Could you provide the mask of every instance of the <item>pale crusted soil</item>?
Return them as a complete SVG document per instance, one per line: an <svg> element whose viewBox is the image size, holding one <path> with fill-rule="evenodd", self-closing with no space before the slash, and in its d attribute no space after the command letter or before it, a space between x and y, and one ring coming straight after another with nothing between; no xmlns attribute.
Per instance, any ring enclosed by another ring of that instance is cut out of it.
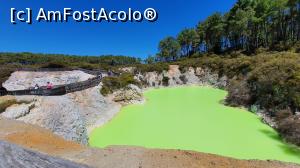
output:
<svg viewBox="0 0 300 168"><path fill-rule="evenodd" d="M17 71L11 74L11 75L8 80L3 83L3 87L10 91L15 90L22 90L27 89L31 87L33 87L37 84L40 86L44 86L49 82L53 83L55 85L61 85L79 82L88 80L89 78L93 78L94 76L83 72L81 71L75 70L73 71L66 71L46 72L39 72L21 71Z"/></svg>
<svg viewBox="0 0 300 168"><path fill-rule="evenodd" d="M0 116L25 122L31 124L37 125L50 130L57 135L61 136L68 140L75 141L82 144L88 144L88 134L96 127L102 126L104 124L109 121L120 111L121 105L118 104L100 94L101 85L95 87L61 96L6 96L0 97Z"/></svg>

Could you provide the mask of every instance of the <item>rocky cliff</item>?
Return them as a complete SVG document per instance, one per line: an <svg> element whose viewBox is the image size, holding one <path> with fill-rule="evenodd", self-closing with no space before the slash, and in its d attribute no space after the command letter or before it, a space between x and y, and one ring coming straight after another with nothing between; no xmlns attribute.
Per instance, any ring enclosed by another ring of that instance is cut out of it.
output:
<svg viewBox="0 0 300 168"><path fill-rule="evenodd" d="M148 87L159 87L168 86L189 85L207 85L219 88L223 88L227 86L228 80L226 76L219 76L218 74L214 73L208 69L203 69L200 67L195 68L191 67L180 70L179 66L177 65L170 65L169 69L168 71L164 71L160 73L158 72L154 72L138 73L135 75L135 79L147 85L145 86ZM128 68L123 70L133 73L136 70L133 68L130 69Z"/></svg>

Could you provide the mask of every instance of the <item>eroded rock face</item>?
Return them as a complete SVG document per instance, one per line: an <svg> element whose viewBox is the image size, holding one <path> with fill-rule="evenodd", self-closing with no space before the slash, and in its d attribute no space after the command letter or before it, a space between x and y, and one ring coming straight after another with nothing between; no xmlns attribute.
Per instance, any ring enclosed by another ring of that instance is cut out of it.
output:
<svg viewBox="0 0 300 168"><path fill-rule="evenodd" d="M72 100L76 105L80 107L80 113L83 117L85 120L86 125L88 132L91 132L93 128L101 126L111 119L120 111L121 105L112 101L109 97L105 97L100 93L101 87L101 85L98 86L78 92L76 92L65 95L67 98Z"/></svg>
<svg viewBox="0 0 300 168"><path fill-rule="evenodd" d="M218 81L217 86L220 88L225 88L228 84L228 77L226 76L221 77Z"/></svg>
<svg viewBox="0 0 300 168"><path fill-rule="evenodd" d="M24 90L33 87L37 84L40 86L44 86L49 82L53 83L55 85L60 85L73 83L88 80L89 78L93 78L94 76L83 72L81 71L75 70L73 71L65 71L59 72L61 71L53 72L37 72L17 71L13 73L12 73L8 80L3 83L3 87L10 91L17 90Z"/></svg>
<svg viewBox="0 0 300 168"><path fill-rule="evenodd" d="M19 120L31 124L37 125L46 128L68 140L75 141L84 144L88 144L88 134L94 127L102 125L113 118L116 113L120 110L120 105L101 95L100 91L101 85L99 86L61 96L15 96L16 102L27 102L25 103L14 104L8 108L0 115L7 118ZM92 76L79 71L69 71L65 72L30 72L17 72L13 74L9 80L5 82L7 86L17 90L24 89L30 85L31 81L47 81L48 77L54 81L56 80L58 84L69 83L85 80ZM28 78L15 79L18 75L24 74ZM20 80L24 83L19 84Z"/></svg>
<svg viewBox="0 0 300 168"><path fill-rule="evenodd" d="M130 84L125 88L117 91L113 93L113 101L118 102L119 102L124 105L133 104L144 102L143 94L141 89L138 86Z"/></svg>
<svg viewBox="0 0 300 168"><path fill-rule="evenodd" d="M163 78L163 75L156 72L147 72L144 76L143 74L141 78L138 78L144 80L147 84L148 86L153 87L157 87L162 85L162 82L161 82Z"/></svg>
<svg viewBox="0 0 300 168"><path fill-rule="evenodd" d="M159 87L163 86L163 78L168 79L168 86L175 86L187 84L188 85L207 85L219 88L223 88L227 86L227 82L228 80L226 76L221 77L217 74L212 72L208 69L203 69L199 67L195 68L191 67L183 69L181 72L178 65L170 65L169 70L167 71L163 71L162 73L154 72L148 72L144 74L139 73L135 75L135 79L138 80L147 85L146 87Z"/></svg>
<svg viewBox="0 0 300 168"><path fill-rule="evenodd" d="M15 105L8 108L6 110L2 115L3 117L12 118L32 124L38 125L45 128L49 129L56 134L61 136L68 140L74 141L78 142L82 144L88 144L88 134L94 127L102 125L113 118L115 114L119 111L120 105L113 102L104 97L100 93L100 86L99 86L82 91L71 93L66 95L60 96L37 97L33 98L36 100L31 103L34 107L29 109L24 105ZM22 96L17 96L18 99L22 99ZM24 96L24 99L28 99L28 96ZM21 114L27 114L25 115L19 115Z"/></svg>
<svg viewBox="0 0 300 168"><path fill-rule="evenodd" d="M34 108L30 108L26 105L14 105L6 109L6 110L2 115L3 117L16 119L24 122L41 126L50 130L56 134L61 136L68 140L76 141L83 144L87 144L88 140L86 127L86 123L83 118L81 112L81 107L79 106L71 99L66 95L64 96L42 97L36 97L34 102L29 104L33 104ZM23 99L20 95L17 99Z"/></svg>
<svg viewBox="0 0 300 168"><path fill-rule="evenodd" d="M164 73L164 76L167 76L169 79L169 86L174 86L184 84L184 82L180 79L181 77L181 73L179 69L179 66L177 65L170 65L169 71Z"/></svg>
<svg viewBox="0 0 300 168"><path fill-rule="evenodd" d="M6 111L1 114L4 117L11 119L16 119L26 116L28 113L29 115L30 110L34 108L35 105L33 101L32 103L26 104L25 103L18 105L16 104L7 108Z"/></svg>
<svg viewBox="0 0 300 168"><path fill-rule="evenodd" d="M195 69L191 67L189 67L187 71L185 73L181 74L186 77L187 81L186 84L203 84L200 82L200 78L196 76Z"/></svg>

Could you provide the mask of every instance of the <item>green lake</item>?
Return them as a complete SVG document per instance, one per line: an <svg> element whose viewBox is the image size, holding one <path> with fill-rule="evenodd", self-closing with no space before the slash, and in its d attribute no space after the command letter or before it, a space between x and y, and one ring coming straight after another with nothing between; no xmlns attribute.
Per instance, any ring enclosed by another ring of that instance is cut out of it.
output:
<svg viewBox="0 0 300 168"><path fill-rule="evenodd" d="M140 146L150 148L190 150L227 156L241 159L278 160L297 163L300 163L300 151L282 142L277 133L270 127L262 123L260 119L254 114L242 109L229 107L221 104L228 92L222 90L205 87L191 86L193 87L185 87L158 89L153 89L145 92L144 94L147 100L145 104L141 105L131 105L124 107L120 113L111 121L102 127L95 129L90 136L90 145L94 147L104 147L112 145L125 145Z"/></svg>

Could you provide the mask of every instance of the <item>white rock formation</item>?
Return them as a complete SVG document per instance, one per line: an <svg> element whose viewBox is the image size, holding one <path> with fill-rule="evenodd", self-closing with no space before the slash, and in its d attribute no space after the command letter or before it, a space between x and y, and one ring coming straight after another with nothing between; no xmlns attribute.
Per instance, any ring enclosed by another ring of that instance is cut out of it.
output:
<svg viewBox="0 0 300 168"><path fill-rule="evenodd" d="M21 71L17 71L11 74L11 75L7 81L3 83L3 87L10 91L17 90L22 90L27 89L31 87L33 87L37 84L40 86L44 86L49 82L53 83L55 85L60 85L73 83L88 80L89 78L93 78L94 76L83 72L81 71L75 70L73 71L67 71L47 72L33 72Z"/></svg>
<svg viewBox="0 0 300 168"><path fill-rule="evenodd" d="M176 86L185 84L190 85L208 85L216 87L220 87L222 88L226 86L227 84L227 77L225 76L221 77L220 78L218 74L213 73L209 70L207 69L203 69L199 67L197 68L190 67L185 69L181 72L178 65L170 65L170 67L168 71L163 71L162 73L154 72L147 72L143 74L140 73L135 75L135 79L138 80L147 85L146 87L161 87L163 84L163 78L165 77L169 78L169 86Z"/></svg>
<svg viewBox="0 0 300 168"><path fill-rule="evenodd" d="M181 75L184 75L185 76L187 80L186 84L202 84L202 83L199 78L199 77L196 76L195 69L191 67L190 66L186 72Z"/></svg>
<svg viewBox="0 0 300 168"><path fill-rule="evenodd" d="M12 105L13 106L7 108L6 111L1 114L4 117L11 119L18 119L27 115L28 113L29 115L30 110L34 108L35 105L33 101L32 103L26 104L25 103L17 105L18 104Z"/></svg>
<svg viewBox="0 0 300 168"><path fill-rule="evenodd" d="M161 82L163 78L163 75L156 72L148 72L143 76L143 80L145 80L147 82L148 86L153 87L157 87L162 85L162 82Z"/></svg>
<svg viewBox="0 0 300 168"><path fill-rule="evenodd" d="M144 102L143 93L141 89L138 86L130 84L126 88L116 91L112 94L113 98L113 101L118 102L119 102L123 105L134 104L139 104Z"/></svg>
<svg viewBox="0 0 300 168"><path fill-rule="evenodd" d="M125 68L121 68L120 70L125 72L132 73L133 74L136 69L135 67L123 67Z"/></svg>
<svg viewBox="0 0 300 168"><path fill-rule="evenodd" d="M84 144L88 144L88 134L94 127L102 125L113 118L116 113L120 110L121 106L107 98L103 97L100 92L101 84L99 86L61 96L15 96L16 100L20 102L29 102L8 107L5 112L1 114L3 117L16 119L24 122L41 126L50 130L56 134L61 136L68 140L76 141ZM48 75L51 82L57 81L57 84L63 84L86 80L93 76L80 71L69 71L67 72L30 72L15 72L5 83L5 87L15 90L23 89L31 85L31 81L48 81ZM20 74L25 74L26 77L17 78Z"/></svg>
<svg viewBox="0 0 300 168"><path fill-rule="evenodd" d="M32 100L36 100L28 104L14 105L6 109L6 111L1 114L3 117L16 119L28 123L37 125L49 129L56 134L61 136L68 140L76 141L83 144L88 144L88 135L91 130L97 126L100 126L113 118L120 109L120 105L111 101L100 94L100 86L99 86L82 91L61 96L52 96L44 97L32 96ZM26 99L28 100L30 96L16 96L17 99L21 101Z"/></svg>
<svg viewBox="0 0 300 168"><path fill-rule="evenodd" d="M164 75L168 77L169 79L169 86L174 86L184 84L184 82L180 79L181 73L179 69L179 66L177 65L170 65L169 71L166 74L166 71Z"/></svg>

